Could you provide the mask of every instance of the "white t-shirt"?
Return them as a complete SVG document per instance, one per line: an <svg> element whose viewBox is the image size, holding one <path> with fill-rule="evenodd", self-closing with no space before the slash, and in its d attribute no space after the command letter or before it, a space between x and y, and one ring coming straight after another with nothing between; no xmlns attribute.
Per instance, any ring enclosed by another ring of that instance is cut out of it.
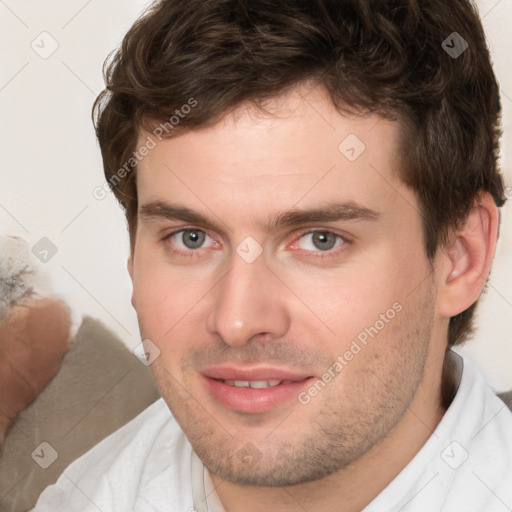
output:
<svg viewBox="0 0 512 512"><path fill-rule="evenodd" d="M62 474L56 484L49 487L42 493L32 512L225 512L218 497L212 490L210 474L195 455L188 441L169 411L164 401L160 399L144 411L140 415L71 464ZM435 431L418 453L394 480L365 508L363 512L512 512L512 414L486 383L474 363L465 357L462 376L456 396Z"/></svg>

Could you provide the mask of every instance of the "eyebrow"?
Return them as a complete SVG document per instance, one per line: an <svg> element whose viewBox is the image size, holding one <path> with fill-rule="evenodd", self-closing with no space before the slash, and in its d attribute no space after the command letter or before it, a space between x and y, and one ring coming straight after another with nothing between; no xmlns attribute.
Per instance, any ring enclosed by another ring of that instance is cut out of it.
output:
<svg viewBox="0 0 512 512"><path fill-rule="evenodd" d="M310 209L298 209L282 212L268 220L265 225L266 229L270 231L279 227L295 227L306 224L342 221L377 221L381 213L353 202L344 203L329 203L321 207ZM213 218L183 206L170 204L159 199L143 205L138 209L141 220L149 222L153 220L177 220L218 230L220 225Z"/></svg>

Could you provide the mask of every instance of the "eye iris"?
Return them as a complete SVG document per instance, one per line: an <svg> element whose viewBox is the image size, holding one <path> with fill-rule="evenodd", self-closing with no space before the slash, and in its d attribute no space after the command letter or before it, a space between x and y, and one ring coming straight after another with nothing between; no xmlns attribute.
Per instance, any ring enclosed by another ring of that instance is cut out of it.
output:
<svg viewBox="0 0 512 512"><path fill-rule="evenodd" d="M313 233L312 240L316 248L323 251L332 249L336 243L336 237L333 233L321 232L316 232L318 233Z"/></svg>
<svg viewBox="0 0 512 512"><path fill-rule="evenodd" d="M205 233L200 231L193 230L183 232L182 239L183 243L187 248L192 249L196 249L201 247L204 242L205 238Z"/></svg>

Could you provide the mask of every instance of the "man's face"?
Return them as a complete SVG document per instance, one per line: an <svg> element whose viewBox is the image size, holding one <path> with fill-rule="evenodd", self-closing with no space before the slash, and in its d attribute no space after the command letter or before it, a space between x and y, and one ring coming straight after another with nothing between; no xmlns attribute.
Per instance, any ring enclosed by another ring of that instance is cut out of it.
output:
<svg viewBox="0 0 512 512"><path fill-rule="evenodd" d="M424 249L416 196L397 178L399 125L371 115L365 118L341 116L321 89L301 88L266 105L272 115L243 108L211 127L159 142L139 164L137 175L139 210L135 249L130 269L134 287L133 299L143 339L149 339L161 352L150 367L159 390L200 458L213 473L236 483L258 485L289 485L322 478L358 459L406 417L419 389L433 383L424 368L429 366L429 347L436 331L434 279Z"/></svg>

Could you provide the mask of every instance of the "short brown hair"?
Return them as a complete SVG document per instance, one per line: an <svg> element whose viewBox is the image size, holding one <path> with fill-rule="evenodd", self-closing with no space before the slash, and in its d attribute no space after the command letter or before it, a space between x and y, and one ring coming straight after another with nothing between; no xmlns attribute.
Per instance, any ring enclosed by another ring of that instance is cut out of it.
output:
<svg viewBox="0 0 512 512"><path fill-rule="evenodd" d="M497 165L500 111L499 90L494 75L481 23L473 5L466 0L299 0L291 2L280 0L161 0L154 3L132 26L121 45L105 63L106 88L98 97L92 111L103 158L105 177L125 210L129 228L132 253L134 249L138 207L136 183L136 146L141 127L153 131L159 122L166 130L165 136L214 124L222 115L248 101L260 107L264 100L277 96L296 84L312 80L325 88L341 112L372 113L401 120L403 131L400 178L415 191L421 211L426 254L431 262L439 246L447 242L449 232L461 225L481 191L489 191L499 207L505 202L503 181ZM449 321L448 346L464 341L471 332L475 304Z"/></svg>

